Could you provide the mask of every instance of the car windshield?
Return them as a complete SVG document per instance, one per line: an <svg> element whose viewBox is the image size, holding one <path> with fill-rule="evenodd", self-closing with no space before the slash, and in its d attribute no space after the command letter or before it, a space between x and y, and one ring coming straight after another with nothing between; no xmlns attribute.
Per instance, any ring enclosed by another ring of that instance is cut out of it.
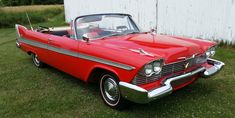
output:
<svg viewBox="0 0 235 118"><path fill-rule="evenodd" d="M91 39L103 38L112 36L125 35L132 33L136 33L140 32L139 29L133 21L129 15L117 14L106 14L104 15L94 15L78 17L76 20L76 26L75 26L78 40L79 39L82 39L82 36L86 35L87 36Z"/></svg>

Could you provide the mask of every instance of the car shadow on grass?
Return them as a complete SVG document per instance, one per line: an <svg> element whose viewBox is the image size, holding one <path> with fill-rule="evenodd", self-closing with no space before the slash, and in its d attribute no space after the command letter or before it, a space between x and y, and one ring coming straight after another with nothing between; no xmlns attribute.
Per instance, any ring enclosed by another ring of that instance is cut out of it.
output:
<svg viewBox="0 0 235 118"><path fill-rule="evenodd" d="M203 102L202 100L206 100L208 95L209 95L213 92L214 88L214 86L207 86L207 83L203 83L196 81L197 82L193 83L192 84L173 92L173 93L169 95L156 100L146 104L138 104L132 103L126 111L127 112L134 114L138 113L139 115L144 114L150 117L160 117L158 116L165 117L171 117L175 115L176 116L180 114L181 114L180 117L182 117L183 116L182 111L191 112L193 112L192 108L193 109L197 109L198 105L198 103Z"/></svg>
<svg viewBox="0 0 235 118"><path fill-rule="evenodd" d="M88 91L95 94L98 89L98 83L90 83L83 81L80 79L66 73L53 67L49 65L44 65L46 66L42 68L45 69L48 71L50 72L48 73L52 73L60 78L58 79L62 79L61 78L66 82L70 83L75 84L83 88L87 88L87 90L90 90Z"/></svg>

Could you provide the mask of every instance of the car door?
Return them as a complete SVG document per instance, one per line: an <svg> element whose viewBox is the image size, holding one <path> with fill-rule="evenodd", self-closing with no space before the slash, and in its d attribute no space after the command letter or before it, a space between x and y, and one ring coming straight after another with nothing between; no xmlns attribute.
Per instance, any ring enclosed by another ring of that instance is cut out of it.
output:
<svg viewBox="0 0 235 118"><path fill-rule="evenodd" d="M61 70L78 78L80 77L78 71L78 63L79 65L78 58L78 41L67 37L65 36L60 36L50 35L50 36L48 39L48 52L49 64Z"/></svg>

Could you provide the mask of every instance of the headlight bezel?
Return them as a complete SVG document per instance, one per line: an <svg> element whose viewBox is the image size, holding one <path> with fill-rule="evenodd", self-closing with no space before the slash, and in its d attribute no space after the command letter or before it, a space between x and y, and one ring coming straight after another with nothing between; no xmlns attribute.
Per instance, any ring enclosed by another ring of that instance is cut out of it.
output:
<svg viewBox="0 0 235 118"><path fill-rule="evenodd" d="M153 73L154 72L153 69L153 65L151 64L146 64L144 67L144 73L147 75L149 75Z"/></svg>
<svg viewBox="0 0 235 118"><path fill-rule="evenodd" d="M210 47L205 53L207 57L208 58L213 57L215 55L216 51L217 45Z"/></svg>
<svg viewBox="0 0 235 118"><path fill-rule="evenodd" d="M145 76L148 77L149 77L155 74L159 74L162 70L162 66L164 65L164 59L157 59L159 60L155 60L149 63L145 64L142 70L143 71ZM148 71L148 73L145 72ZM151 68L151 72L150 70ZM147 69L149 70L146 70Z"/></svg>

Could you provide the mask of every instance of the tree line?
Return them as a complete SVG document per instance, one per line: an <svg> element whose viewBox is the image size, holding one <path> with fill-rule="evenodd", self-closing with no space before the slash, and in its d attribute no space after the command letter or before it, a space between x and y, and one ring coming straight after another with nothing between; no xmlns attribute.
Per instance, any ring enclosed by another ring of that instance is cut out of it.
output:
<svg viewBox="0 0 235 118"><path fill-rule="evenodd" d="M0 0L0 6L13 6L28 5L39 5L54 4L63 4L63 0Z"/></svg>

